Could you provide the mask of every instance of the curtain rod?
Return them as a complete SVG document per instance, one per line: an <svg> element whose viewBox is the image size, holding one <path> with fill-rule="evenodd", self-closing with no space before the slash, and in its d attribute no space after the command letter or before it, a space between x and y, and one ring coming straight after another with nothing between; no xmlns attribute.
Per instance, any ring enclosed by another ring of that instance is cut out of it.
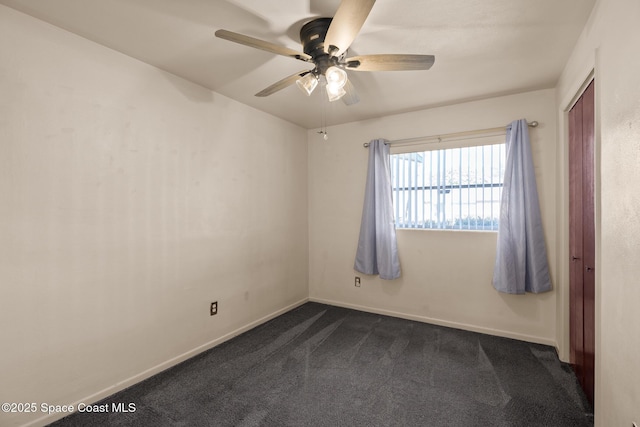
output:
<svg viewBox="0 0 640 427"><path fill-rule="evenodd" d="M443 139L448 138L464 137L478 135L487 133L505 131L507 127L494 127L496 128L491 128L469 131L429 136L410 138L397 140L393 140L386 143L387 144L408 143L424 141L437 139L439 141ZM535 128L540 124L536 121L531 121L533 122L528 122L528 126ZM366 149L369 145L369 143L364 143L363 145Z"/></svg>

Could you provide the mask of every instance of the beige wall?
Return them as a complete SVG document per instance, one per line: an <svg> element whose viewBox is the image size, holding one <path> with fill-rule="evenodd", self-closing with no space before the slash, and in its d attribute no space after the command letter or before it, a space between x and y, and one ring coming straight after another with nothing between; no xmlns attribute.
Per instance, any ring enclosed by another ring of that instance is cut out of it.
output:
<svg viewBox="0 0 640 427"><path fill-rule="evenodd" d="M0 402L28 402L66 404L98 399L143 378L307 298L307 131L170 75L159 70L0 5L0 331ZM0 426L21 424L42 417L42 413L19 416L0 412ZM209 317L209 302L219 300L219 315Z"/></svg>
<svg viewBox="0 0 640 427"><path fill-rule="evenodd" d="M638 188L640 177L640 58L636 53L640 44L640 3L635 0L598 1L558 84L559 134L562 138L559 153L560 175L563 179L562 196L566 201L566 111L585 79L594 70L596 85L596 300L596 365L595 418L597 426L631 426L632 421L640 424L640 324L638 316L640 301L640 213L640 192ZM567 241L566 206L563 206L559 231L563 239ZM562 257L561 277L568 282L568 254ZM562 304L563 317L568 318L568 304ZM568 342L568 329L563 334Z"/></svg>
<svg viewBox="0 0 640 427"><path fill-rule="evenodd" d="M428 230L398 230L398 244L403 277L395 281L386 281L354 272L353 265L360 225L368 154L361 144L375 138L399 139L502 126L520 118L539 121L541 125L530 132L551 271L555 283L556 257L556 162L556 141L555 90L543 90L386 117L376 120L358 122L328 128L329 138L326 142L313 131L309 131L309 179L310 297L315 300L505 336L556 345L556 290L545 294L517 296L498 293L491 285L496 243L496 233ZM354 287L355 275L362 276L362 287Z"/></svg>
<svg viewBox="0 0 640 427"><path fill-rule="evenodd" d="M640 6L636 0L599 0L555 90L538 91L329 127L329 140L228 99L0 5L0 286L3 292L0 301L0 401L64 404L100 398L167 367L311 296L320 301L555 345L564 359L568 356L568 291L566 193L566 107L595 68L597 115L597 303L596 426L627 426L640 421L640 373L637 356L640 352L637 316L640 239L639 155L640 127L640 60L632 48L640 46ZM496 293L490 285L496 241L495 233L403 230L397 234L404 277L390 283L352 271L362 206L367 154L361 143L380 137L395 139L500 126L522 117L542 123L531 133L554 291L543 295L510 296ZM17 425L37 419L43 414L19 417L0 413L0 425ZM220 301L220 314L209 318L207 305L213 300ZM360 289L352 284L355 274L364 277Z"/></svg>

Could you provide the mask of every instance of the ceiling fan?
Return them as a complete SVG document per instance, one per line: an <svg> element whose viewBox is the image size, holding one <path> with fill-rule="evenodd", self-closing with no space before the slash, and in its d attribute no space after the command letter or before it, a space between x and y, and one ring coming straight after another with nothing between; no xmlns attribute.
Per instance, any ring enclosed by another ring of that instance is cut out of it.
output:
<svg viewBox="0 0 640 427"><path fill-rule="evenodd" d="M268 96L295 83L309 96L318 85L321 75L326 81L326 91L330 101L341 99L348 105L358 102L358 97L349 81L345 70L360 71L381 71L428 70L433 64L435 59L433 55L395 54L381 54L346 57L346 52L358 34L373 7L375 0L342 0L333 18L317 18L306 23L300 30L300 36L303 52L237 33L221 29L214 33L217 37L248 46L314 64L314 68L296 73L279 81L259 92L254 96L263 97Z"/></svg>

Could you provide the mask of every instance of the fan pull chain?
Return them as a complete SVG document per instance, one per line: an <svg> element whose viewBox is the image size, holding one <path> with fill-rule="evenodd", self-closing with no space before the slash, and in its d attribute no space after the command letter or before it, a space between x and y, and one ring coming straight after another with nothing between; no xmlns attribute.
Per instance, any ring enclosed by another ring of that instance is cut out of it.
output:
<svg viewBox="0 0 640 427"><path fill-rule="evenodd" d="M328 139L328 134L326 128L326 122L327 124L326 115L326 110L328 102L328 101L324 96L320 98L325 100L322 102L321 111L321 130L317 133L323 135L323 138L326 142Z"/></svg>

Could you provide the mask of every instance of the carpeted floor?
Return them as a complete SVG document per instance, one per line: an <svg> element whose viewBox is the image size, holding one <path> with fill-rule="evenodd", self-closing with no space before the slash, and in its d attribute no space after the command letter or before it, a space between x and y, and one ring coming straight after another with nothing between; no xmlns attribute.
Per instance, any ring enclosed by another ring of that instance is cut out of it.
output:
<svg viewBox="0 0 640 427"><path fill-rule="evenodd" d="M561 427L593 425L591 410L569 366L559 361L553 348L544 346L314 303L308 303L296 309L181 364L99 402L109 412L74 414L53 424L57 426L439 426L528 426ZM114 413L112 404L135 404L135 412Z"/></svg>

